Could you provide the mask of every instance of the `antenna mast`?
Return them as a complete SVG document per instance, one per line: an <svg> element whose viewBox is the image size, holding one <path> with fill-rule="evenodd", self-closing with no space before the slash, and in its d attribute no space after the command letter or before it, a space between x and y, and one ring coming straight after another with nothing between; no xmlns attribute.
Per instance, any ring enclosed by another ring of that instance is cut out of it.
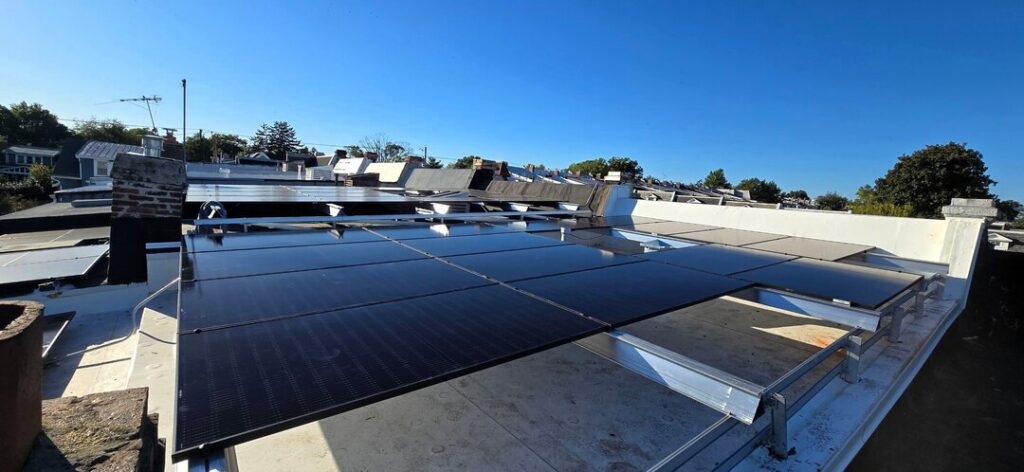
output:
<svg viewBox="0 0 1024 472"><path fill-rule="evenodd" d="M156 103L161 102L161 97L155 96L145 96L145 95L139 98L127 98L118 100L121 102L145 102L151 120L152 130L154 133L157 132L157 127L155 126L155 122L150 104L151 102Z"/></svg>

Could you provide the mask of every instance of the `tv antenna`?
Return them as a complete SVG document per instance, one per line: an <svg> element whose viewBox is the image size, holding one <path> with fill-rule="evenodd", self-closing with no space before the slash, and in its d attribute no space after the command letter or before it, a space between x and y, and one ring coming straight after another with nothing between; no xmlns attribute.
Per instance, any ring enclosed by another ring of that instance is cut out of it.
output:
<svg viewBox="0 0 1024 472"><path fill-rule="evenodd" d="M153 132L157 132L157 127L155 126L155 122L150 104L151 102L156 103L161 102L161 97L155 96L143 96L139 98L131 98L119 99L120 102L145 102L151 121L152 129Z"/></svg>

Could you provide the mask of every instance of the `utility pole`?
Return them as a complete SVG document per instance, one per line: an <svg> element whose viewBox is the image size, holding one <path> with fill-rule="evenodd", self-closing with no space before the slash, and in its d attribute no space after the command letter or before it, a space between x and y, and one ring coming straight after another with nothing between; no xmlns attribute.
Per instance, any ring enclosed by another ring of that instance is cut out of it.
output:
<svg viewBox="0 0 1024 472"><path fill-rule="evenodd" d="M186 110L187 90L186 79L182 79L181 83L183 90L183 115L182 138L183 162L187 162L187 152L186 141L187 137L186 124Z"/></svg>

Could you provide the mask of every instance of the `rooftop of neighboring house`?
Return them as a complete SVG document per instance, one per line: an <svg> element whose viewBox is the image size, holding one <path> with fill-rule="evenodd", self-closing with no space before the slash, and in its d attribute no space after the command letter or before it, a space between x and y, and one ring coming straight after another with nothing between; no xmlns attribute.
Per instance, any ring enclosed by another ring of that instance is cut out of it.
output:
<svg viewBox="0 0 1024 472"><path fill-rule="evenodd" d="M26 145L11 145L4 149L3 152L7 153L28 155L54 157L60 153L60 149L49 148Z"/></svg>

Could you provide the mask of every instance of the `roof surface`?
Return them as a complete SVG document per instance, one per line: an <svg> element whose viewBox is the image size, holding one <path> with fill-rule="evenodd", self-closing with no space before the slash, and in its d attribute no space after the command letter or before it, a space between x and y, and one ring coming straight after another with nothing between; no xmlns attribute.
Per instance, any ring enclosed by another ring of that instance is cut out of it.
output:
<svg viewBox="0 0 1024 472"><path fill-rule="evenodd" d="M90 140L76 153L76 157L89 159L112 160L117 156L117 154L130 152L135 153L143 153L144 149L140 146L121 144Z"/></svg>
<svg viewBox="0 0 1024 472"><path fill-rule="evenodd" d="M4 150L6 152L10 152L20 154L34 155L54 157L60 153L60 149L56 149L23 145L13 145Z"/></svg>

